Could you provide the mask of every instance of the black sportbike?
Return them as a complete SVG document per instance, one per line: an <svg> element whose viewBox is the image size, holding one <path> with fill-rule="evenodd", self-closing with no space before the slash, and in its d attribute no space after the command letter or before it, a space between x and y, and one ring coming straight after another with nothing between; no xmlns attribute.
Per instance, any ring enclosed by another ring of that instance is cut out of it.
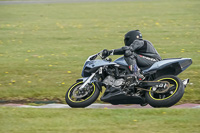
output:
<svg viewBox="0 0 200 133"><path fill-rule="evenodd" d="M144 75L145 79L141 81L138 81L137 78L131 76L131 73L126 62L123 57L121 57L112 62L110 58L103 59L102 55L102 51L98 53L89 57L86 61L83 68L82 73L82 78L78 79L75 84L70 87L66 93L65 99L68 105L75 108L81 108L86 107L96 101L102 91L103 85L106 89L103 95L100 99L105 102L110 103L115 105L120 104L139 104L142 106L149 104L153 107L169 107L177 103L182 97L184 93L184 90L190 79L181 80L177 76L192 64L192 60L189 58L177 58L165 59L155 63L149 68L140 68L143 75ZM100 59L96 59L99 55Z"/></svg>

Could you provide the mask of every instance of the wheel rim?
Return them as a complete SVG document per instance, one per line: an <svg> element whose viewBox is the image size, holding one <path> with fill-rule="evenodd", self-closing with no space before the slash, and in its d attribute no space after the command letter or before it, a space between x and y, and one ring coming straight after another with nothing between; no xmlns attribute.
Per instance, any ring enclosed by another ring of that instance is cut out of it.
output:
<svg viewBox="0 0 200 133"><path fill-rule="evenodd" d="M92 84L92 88L91 86L92 90L91 89L89 93L88 91L86 95L84 93L82 98L81 98L74 96L75 93L75 95L79 92L73 92L75 91L79 90L78 89L81 85L82 83L83 85L83 82L79 82L77 83L73 86L72 86L68 92L68 94L67 95L69 100L73 102L80 103L78 102L83 102L87 100L92 97L95 91L95 86L93 82Z"/></svg>
<svg viewBox="0 0 200 133"><path fill-rule="evenodd" d="M150 89L149 94L152 99L157 100L165 100L169 98L174 95L177 91L178 87L178 84L176 80L172 78L164 78L162 79L157 80L160 81L168 81L170 84L169 92L168 90L166 93L158 94L160 93L155 93L150 90L152 90L152 86Z"/></svg>

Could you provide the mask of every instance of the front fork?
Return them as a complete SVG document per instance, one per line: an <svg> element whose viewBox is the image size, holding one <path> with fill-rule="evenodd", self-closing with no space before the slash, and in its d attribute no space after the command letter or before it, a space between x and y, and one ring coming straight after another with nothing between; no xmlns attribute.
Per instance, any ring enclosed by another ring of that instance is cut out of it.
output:
<svg viewBox="0 0 200 133"><path fill-rule="evenodd" d="M92 79L97 75L95 74L100 74L101 76L103 69L103 67L101 67L94 73L92 73L90 77L81 79L84 83L83 84L79 89L81 92L85 86L89 83L94 82L97 87L101 92L102 90L101 82L98 81L98 79Z"/></svg>
<svg viewBox="0 0 200 133"><path fill-rule="evenodd" d="M81 92L85 86L89 83L90 83L92 79L96 74L97 73L93 73L88 79L87 78L85 82L83 81L84 83L79 89Z"/></svg>

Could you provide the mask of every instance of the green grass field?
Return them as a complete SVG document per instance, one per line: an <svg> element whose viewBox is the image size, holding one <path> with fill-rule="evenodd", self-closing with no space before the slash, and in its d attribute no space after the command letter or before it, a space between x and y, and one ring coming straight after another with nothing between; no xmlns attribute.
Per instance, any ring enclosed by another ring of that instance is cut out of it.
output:
<svg viewBox="0 0 200 133"><path fill-rule="evenodd" d="M10 108L6 108L0 107L0 133L21 133L25 132L32 133L40 132L45 133L55 133L65 132L69 133L73 132L78 133L132 133L140 133L138 132L145 133L199 133L200 129L199 117L200 109L40 109Z"/></svg>
<svg viewBox="0 0 200 133"><path fill-rule="evenodd" d="M98 2L58 4L38 4L0 5L0 96L0 100L24 100L37 99L41 100L46 99L58 99L64 102L64 95L67 90L77 79L81 77L81 72L83 64L89 55L94 54L106 48L109 49L119 48L123 46L123 37L126 32L133 29L139 29L143 34L143 38L149 40L153 43L157 50L163 58L183 57L192 58L193 62L192 66L179 76L181 79L190 78L192 84L188 85L184 96L181 102L199 102L200 98L200 43L199 39L200 33L200 12L199 8L200 4L200 0L154 0L150 1L116 2ZM130 123L133 123L131 118ZM123 127L126 128L126 123Z"/></svg>

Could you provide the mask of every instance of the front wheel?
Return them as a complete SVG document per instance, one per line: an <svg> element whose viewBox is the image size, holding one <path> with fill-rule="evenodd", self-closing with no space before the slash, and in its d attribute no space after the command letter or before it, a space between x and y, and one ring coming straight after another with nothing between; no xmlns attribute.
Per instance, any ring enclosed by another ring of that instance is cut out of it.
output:
<svg viewBox="0 0 200 133"><path fill-rule="evenodd" d="M94 102L95 102L98 97L100 92L99 90L94 83L90 84L87 84L82 90L81 92L79 89L83 83L84 82L78 82L74 84L68 89L68 91L66 93L65 98L66 102L70 107L79 108L83 108L88 106Z"/></svg>
<svg viewBox="0 0 200 133"><path fill-rule="evenodd" d="M168 76L164 76L157 78L159 79L155 79L155 81L165 81L169 83L169 87L167 91L163 93L157 93L154 91L153 91L152 87L151 87L149 92L146 92L145 97L148 103L153 107L169 107L177 103L182 97L184 93L184 87L182 82L178 77L171 75L166 75ZM160 89L162 89L161 87Z"/></svg>

